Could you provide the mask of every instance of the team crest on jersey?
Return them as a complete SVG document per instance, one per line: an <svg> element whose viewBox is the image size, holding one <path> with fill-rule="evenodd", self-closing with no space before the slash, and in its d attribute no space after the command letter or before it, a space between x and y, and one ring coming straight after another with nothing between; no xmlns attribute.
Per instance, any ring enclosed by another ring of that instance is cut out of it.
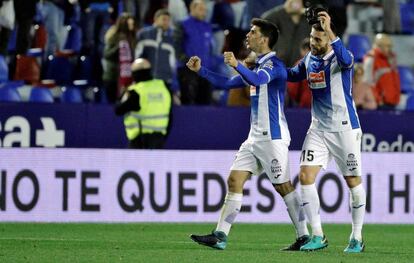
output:
<svg viewBox="0 0 414 263"><path fill-rule="evenodd" d="M256 96L257 95L256 88L255 86L251 85L250 86L250 96Z"/></svg>
<svg viewBox="0 0 414 263"><path fill-rule="evenodd" d="M325 72L323 71L319 71L321 72L310 72L309 75L309 79L310 87L313 89L319 89L324 88L326 87L326 83Z"/></svg>
<svg viewBox="0 0 414 263"><path fill-rule="evenodd" d="M269 68L271 71L273 68L273 62L270 60L268 60L263 66L263 68Z"/></svg>

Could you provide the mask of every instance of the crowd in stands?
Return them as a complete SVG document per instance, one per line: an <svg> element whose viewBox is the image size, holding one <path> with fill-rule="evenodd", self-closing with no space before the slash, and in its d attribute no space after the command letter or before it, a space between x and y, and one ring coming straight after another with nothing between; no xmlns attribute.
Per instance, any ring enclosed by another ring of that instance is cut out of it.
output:
<svg viewBox="0 0 414 263"><path fill-rule="evenodd" d="M194 55L199 56L207 67L226 75L236 74L223 64L222 51L232 51L239 60L247 64L254 63L254 58L245 47L244 41L252 17L261 17L267 19L277 25L280 31L279 40L273 49L288 67L294 66L309 50L309 38L310 27L305 19L304 10L307 2L325 2L330 12L338 34L355 56L354 85L354 96L357 107L364 110L387 109L414 109L414 65L399 64L396 55L399 51L393 49L394 36L405 36L414 38L414 0L325 1L279 0L0 0L0 101L24 101L47 97L44 101L115 103L132 82L131 63L137 58L144 58L150 61L152 76L165 82L172 95L174 104L193 105L249 106L249 87L229 92L216 89L207 81L185 67L187 59ZM306 81L302 83L288 83L286 102L287 107L310 108L312 100ZM381 10L382 14L374 17L368 27L365 20L358 21L359 14L367 14L367 10ZM380 18L383 27L376 26Z"/></svg>

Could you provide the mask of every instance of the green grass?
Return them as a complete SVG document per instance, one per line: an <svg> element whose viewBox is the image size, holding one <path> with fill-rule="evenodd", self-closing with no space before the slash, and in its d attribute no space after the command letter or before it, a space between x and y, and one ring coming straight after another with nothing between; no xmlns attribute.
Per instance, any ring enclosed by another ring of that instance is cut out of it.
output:
<svg viewBox="0 0 414 263"><path fill-rule="evenodd" d="M282 252L278 250L293 241L293 230L290 225L276 224L235 224L232 230L227 248L223 251L216 250L193 243L187 236L191 233L205 234L212 230L215 224L38 224L16 223L0 223L0 262L142 262L284 262L309 262L313 263L328 262L362 262L366 263L397 262L414 262L414 225L365 225L364 230L364 236L367 246L366 250L363 254L355 255L349 255L342 252L346 245L350 229L350 225L325 225L324 229L329 241L329 247L321 251L307 253L299 252Z"/></svg>

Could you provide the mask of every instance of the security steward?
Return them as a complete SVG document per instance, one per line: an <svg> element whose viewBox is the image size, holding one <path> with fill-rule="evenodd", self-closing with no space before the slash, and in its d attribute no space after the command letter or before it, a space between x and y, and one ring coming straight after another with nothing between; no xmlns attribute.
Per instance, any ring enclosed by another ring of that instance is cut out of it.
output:
<svg viewBox="0 0 414 263"><path fill-rule="evenodd" d="M129 148L140 149L159 149L163 148L169 128L169 123L171 112L171 94L163 81L164 80L154 79L151 73L151 65L147 59L139 58L132 63L131 68L134 83L129 87L121 98L120 102L115 105L115 113L118 115L124 115L124 123L127 137L129 141Z"/></svg>

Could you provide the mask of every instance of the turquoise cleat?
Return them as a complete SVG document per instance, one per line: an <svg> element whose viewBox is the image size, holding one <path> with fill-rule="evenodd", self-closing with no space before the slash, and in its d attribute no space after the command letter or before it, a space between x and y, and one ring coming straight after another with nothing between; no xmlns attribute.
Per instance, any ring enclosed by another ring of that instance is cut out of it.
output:
<svg viewBox="0 0 414 263"><path fill-rule="evenodd" d="M300 251L313 251L322 249L328 246L328 241L325 236L316 236L314 235L307 243L300 247Z"/></svg>
<svg viewBox="0 0 414 263"><path fill-rule="evenodd" d="M195 234L189 235L191 239L199 244L207 246L213 248L221 250L225 249L225 248L227 244L227 236L224 232L220 231L213 231L211 234L207 235L193 235Z"/></svg>
<svg viewBox="0 0 414 263"><path fill-rule="evenodd" d="M363 241L359 241L353 238L349 241L349 242L348 246L344 249L344 252L349 253L360 253L364 251L365 247L365 245Z"/></svg>

